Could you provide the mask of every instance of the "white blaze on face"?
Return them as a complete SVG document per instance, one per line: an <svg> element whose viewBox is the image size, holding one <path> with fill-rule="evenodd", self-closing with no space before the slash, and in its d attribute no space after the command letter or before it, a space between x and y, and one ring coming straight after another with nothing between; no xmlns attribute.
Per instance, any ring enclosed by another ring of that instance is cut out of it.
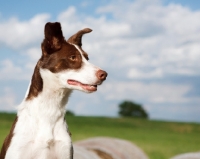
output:
<svg viewBox="0 0 200 159"><path fill-rule="evenodd" d="M78 51L79 51L82 58L82 64L80 69L68 69L58 73L57 74L63 86L65 86L70 89L75 89L80 90L86 92L93 92L97 90L97 85L101 84L103 82L97 78L97 71L101 69L100 68L88 62L83 55L82 51L80 50L78 46L74 45Z"/></svg>

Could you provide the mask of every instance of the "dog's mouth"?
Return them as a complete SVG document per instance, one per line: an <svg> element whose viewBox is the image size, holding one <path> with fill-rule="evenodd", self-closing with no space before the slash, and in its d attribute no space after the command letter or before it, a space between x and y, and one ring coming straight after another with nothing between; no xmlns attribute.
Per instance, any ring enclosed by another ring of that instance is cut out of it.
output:
<svg viewBox="0 0 200 159"><path fill-rule="evenodd" d="M81 87L85 90L89 92L93 92L97 90L97 85L94 85L84 84L75 80L67 80L67 82L69 85L80 86Z"/></svg>

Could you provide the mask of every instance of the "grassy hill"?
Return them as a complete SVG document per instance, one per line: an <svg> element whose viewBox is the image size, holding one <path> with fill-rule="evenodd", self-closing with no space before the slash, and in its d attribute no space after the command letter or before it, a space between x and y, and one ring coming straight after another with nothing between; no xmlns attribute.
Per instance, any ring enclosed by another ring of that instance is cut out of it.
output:
<svg viewBox="0 0 200 159"><path fill-rule="evenodd" d="M115 137L128 140L134 143L144 150L148 156L152 159L167 159L178 154L188 152L200 151L200 124L190 123L167 122L159 121L155 121L132 118L117 118L95 117L88 117L72 116L68 116L67 121L70 130L72 134L73 141L84 139L97 136L106 136ZM6 135L9 131L13 121L15 117L15 114L10 114L0 113L0 143L2 143Z"/></svg>

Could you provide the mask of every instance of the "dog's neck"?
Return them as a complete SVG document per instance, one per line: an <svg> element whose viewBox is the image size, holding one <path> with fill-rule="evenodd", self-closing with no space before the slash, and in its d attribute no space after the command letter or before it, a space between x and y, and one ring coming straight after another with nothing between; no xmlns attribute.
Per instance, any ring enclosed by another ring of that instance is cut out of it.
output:
<svg viewBox="0 0 200 159"><path fill-rule="evenodd" d="M64 108L67 103L69 95L71 94L72 90L68 89L69 88L64 88L59 85L60 81L59 83L57 76L49 71L50 70L44 69L40 69L40 73L43 80L43 85L42 92L38 95L44 100L48 100L52 102L54 106L60 108Z"/></svg>
<svg viewBox="0 0 200 159"><path fill-rule="evenodd" d="M65 114L66 110L65 107L68 101L68 99L72 91L72 90L65 88L60 87L58 84L60 82L56 81L58 80L55 75L48 70L40 69L36 66L30 85L27 91L27 94L24 101L22 103L19 108L19 113L23 112L24 109L29 115L37 117L37 116L41 118L41 116L44 118L53 118L53 120L57 120L57 118L63 118Z"/></svg>

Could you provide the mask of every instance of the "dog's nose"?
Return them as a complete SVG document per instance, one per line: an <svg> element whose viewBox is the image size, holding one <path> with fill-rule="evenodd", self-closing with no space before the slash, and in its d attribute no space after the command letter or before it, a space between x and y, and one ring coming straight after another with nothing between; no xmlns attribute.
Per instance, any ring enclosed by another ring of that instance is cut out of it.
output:
<svg viewBox="0 0 200 159"><path fill-rule="evenodd" d="M103 81L104 80L105 80L107 76L107 72L106 72L102 70L98 70L96 74L98 79Z"/></svg>

